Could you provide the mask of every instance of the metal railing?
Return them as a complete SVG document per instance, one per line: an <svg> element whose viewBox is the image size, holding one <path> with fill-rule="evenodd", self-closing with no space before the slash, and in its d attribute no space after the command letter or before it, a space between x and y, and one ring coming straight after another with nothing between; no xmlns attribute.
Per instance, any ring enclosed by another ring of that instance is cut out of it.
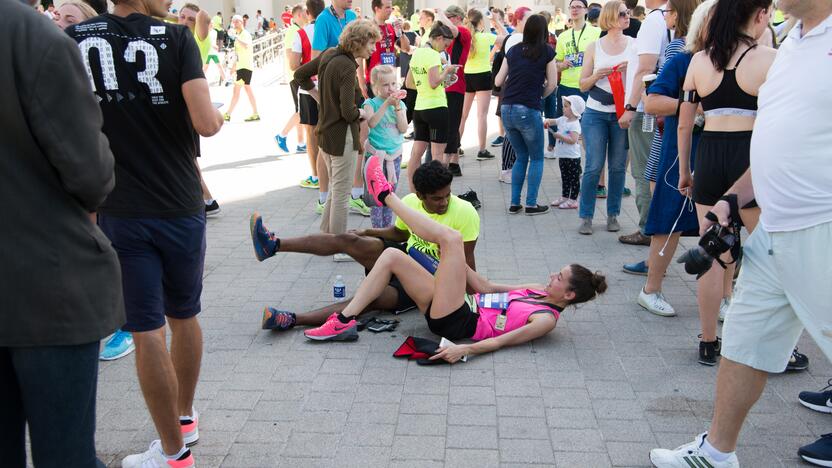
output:
<svg viewBox="0 0 832 468"><path fill-rule="evenodd" d="M259 37L253 40L253 60L255 68L261 68L267 64L276 63L278 66L279 74L278 81L282 83L289 81L285 75L285 68L284 64L285 60L284 41L285 30L281 29L276 31L270 31Z"/></svg>

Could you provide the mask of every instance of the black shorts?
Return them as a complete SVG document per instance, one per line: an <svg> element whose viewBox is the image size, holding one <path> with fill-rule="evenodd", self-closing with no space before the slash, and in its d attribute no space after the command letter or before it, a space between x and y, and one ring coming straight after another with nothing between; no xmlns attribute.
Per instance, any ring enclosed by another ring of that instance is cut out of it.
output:
<svg viewBox="0 0 832 468"><path fill-rule="evenodd" d="M238 82L242 81L242 84L247 85L251 85L252 76L253 72L249 69L238 69L236 72L236 84L241 84Z"/></svg>
<svg viewBox="0 0 832 468"><path fill-rule="evenodd" d="M122 329L131 332L143 332L159 329L165 325L167 317L184 320L200 313L206 243L206 222L204 214L170 218L122 218L99 214L98 222L101 229L110 240L118 255L121 268L126 318L126 322Z"/></svg>
<svg viewBox="0 0 832 468"><path fill-rule="evenodd" d="M290 88L292 95L295 111L295 112L299 112L299 87L298 83L293 79L290 83Z"/></svg>
<svg viewBox="0 0 832 468"><path fill-rule="evenodd" d="M406 107L406 114L407 122L410 123L413 121L414 108L417 95L417 91L413 89L405 88L407 95L404 100Z"/></svg>
<svg viewBox="0 0 832 468"><path fill-rule="evenodd" d="M700 205L713 206L747 170L750 164L750 153L751 131L733 132L724 132L704 131L698 144L694 165L693 201ZM752 202L742 208L757 207L756 202Z"/></svg>
<svg viewBox="0 0 832 468"><path fill-rule="evenodd" d="M462 306L450 314L440 319L434 319L430 317L430 311L432 304L428 306L425 312L425 317L428 327L432 333L452 341L471 338L475 334L479 316L472 312L467 302L463 302Z"/></svg>
<svg viewBox="0 0 832 468"><path fill-rule="evenodd" d="M460 136L459 129L462 117L464 98L464 94L458 93L450 92L446 94L448 105L447 139L445 153L447 154L459 152L460 144Z"/></svg>
<svg viewBox="0 0 832 468"><path fill-rule="evenodd" d="M308 94L299 94L299 106L300 124L315 126L318 124L318 104L312 96Z"/></svg>
<svg viewBox="0 0 832 468"><path fill-rule="evenodd" d="M471 74L465 74L466 90L467 93L482 91L490 91L492 88L492 76L490 71L486 72Z"/></svg>
<svg viewBox="0 0 832 468"><path fill-rule="evenodd" d="M420 110L415 110L413 117L414 141L418 141L438 143L446 143L448 140L448 107L441 107L432 109Z"/></svg>

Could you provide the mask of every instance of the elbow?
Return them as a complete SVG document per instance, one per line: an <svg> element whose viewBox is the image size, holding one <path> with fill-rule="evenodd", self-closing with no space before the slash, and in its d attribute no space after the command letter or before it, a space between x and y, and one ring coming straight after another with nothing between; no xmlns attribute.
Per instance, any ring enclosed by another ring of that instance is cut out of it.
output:
<svg viewBox="0 0 832 468"><path fill-rule="evenodd" d="M222 127L223 121L222 116L217 112L214 119L209 120L211 121L202 122L198 124L195 123L194 126L195 131L202 137L210 137L215 135L219 132Z"/></svg>

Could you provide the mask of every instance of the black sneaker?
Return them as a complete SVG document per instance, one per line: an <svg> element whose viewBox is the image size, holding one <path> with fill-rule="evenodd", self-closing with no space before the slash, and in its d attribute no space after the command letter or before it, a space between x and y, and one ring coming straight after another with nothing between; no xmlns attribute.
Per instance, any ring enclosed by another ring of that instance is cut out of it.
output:
<svg viewBox="0 0 832 468"><path fill-rule="evenodd" d="M457 197L468 202L476 209L481 208L482 204L479 199L476 192L469 188L470 189L466 192L459 195Z"/></svg>
<svg viewBox="0 0 832 468"><path fill-rule="evenodd" d="M476 159L479 161L486 160L490 160L495 158L495 155L494 155L487 150L482 150L477 153L477 155Z"/></svg>
<svg viewBox="0 0 832 468"><path fill-rule="evenodd" d="M459 165L460 164L453 163L449 163L449 167L448 167L450 171L453 175L455 177L461 177L462 175L461 169Z"/></svg>
<svg viewBox="0 0 832 468"><path fill-rule="evenodd" d="M215 200L210 204L206 204L205 207L205 211L206 217L211 217L219 215L221 211L220 207L217 201Z"/></svg>
<svg viewBox="0 0 832 468"><path fill-rule="evenodd" d="M787 364L786 371L799 371L806 370L809 364L809 360L807 356L803 354L798 352L797 346L793 351Z"/></svg>
<svg viewBox="0 0 832 468"><path fill-rule="evenodd" d="M538 215L547 213L549 210L549 206L545 206L537 205L533 207L526 207L525 210L525 215L530 216Z"/></svg>
<svg viewBox="0 0 832 468"><path fill-rule="evenodd" d="M524 208L520 205L511 205L508 210L509 214L516 214L520 213L523 209Z"/></svg>
<svg viewBox="0 0 832 468"><path fill-rule="evenodd" d="M716 340L717 341L709 342L700 341L699 348L699 358L698 363L709 366L713 366L717 364L717 359L720 355L721 347L721 340L718 336ZM701 335L699 335L700 339Z"/></svg>
<svg viewBox="0 0 832 468"><path fill-rule="evenodd" d="M411 132L404 136L405 141L406 140L413 140L414 136L414 132Z"/></svg>
<svg viewBox="0 0 832 468"><path fill-rule="evenodd" d="M804 391L799 394L798 400L803 406L822 413L832 413L832 379L830 379L827 386L818 392Z"/></svg>
<svg viewBox="0 0 832 468"><path fill-rule="evenodd" d="M803 446L798 451L798 456L807 462L819 466L832 467L832 433L823 434L816 442Z"/></svg>

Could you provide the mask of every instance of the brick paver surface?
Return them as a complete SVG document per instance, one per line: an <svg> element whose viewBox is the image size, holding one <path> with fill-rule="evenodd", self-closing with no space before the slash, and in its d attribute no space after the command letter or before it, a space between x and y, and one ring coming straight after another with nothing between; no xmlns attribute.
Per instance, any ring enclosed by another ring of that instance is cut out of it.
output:
<svg viewBox="0 0 832 468"><path fill-rule="evenodd" d="M532 343L473 358L466 364L425 367L393 358L391 354L407 335L432 337L418 311L399 315L402 323L394 333L362 333L355 343L315 343L305 340L300 329L279 333L260 330L260 313L266 304L299 312L330 302L335 275L343 275L351 295L364 277L358 263L333 263L332 258L283 253L261 264L254 259L248 233L248 216L256 209L281 237L318 232L319 217L312 212L317 192L296 186L309 173L305 155L279 155L271 137L282 124L291 105L285 87L257 88L262 123L228 123L219 136L203 142L204 176L222 205L222 216L208 221L208 245L200 321L204 331L204 356L195 405L200 412L200 442L193 450L200 467L348 466L369 467L435 467L546 466L569 467L647 466L649 448L678 446L709 427L716 370L696 363L699 327L694 280L673 262L664 283L664 292L679 313L674 319L647 314L634 302L645 278L623 274L621 264L644 258L647 248L618 244L617 235L604 231L605 202L599 199L594 236L578 236L575 210L532 217L506 215L510 186L497 182L498 161L476 162L473 115L465 138L464 177L453 182L454 192L475 188L484 204L480 212L482 228L476 251L478 270L491 279L507 282L545 281L548 273L574 261L606 273L610 290L596 301L566 310L553 333ZM743 430L739 455L745 467L798 466L797 448L829 430L829 417L802 408L796 400L798 391L823 387L832 369L812 340L804 337L799 348L812 358L809 372L773 376ZM111 466L119 466L122 456L144 450L156 436L139 389L132 356L100 366L97 444L100 457ZM560 178L556 161L547 160L540 196L542 204L560 195ZM621 215L622 233L634 232L637 217L632 198L627 198ZM349 228L370 227L369 219L350 214ZM227 101L230 88L213 89L217 101ZM244 96L235 120L248 115Z"/></svg>

